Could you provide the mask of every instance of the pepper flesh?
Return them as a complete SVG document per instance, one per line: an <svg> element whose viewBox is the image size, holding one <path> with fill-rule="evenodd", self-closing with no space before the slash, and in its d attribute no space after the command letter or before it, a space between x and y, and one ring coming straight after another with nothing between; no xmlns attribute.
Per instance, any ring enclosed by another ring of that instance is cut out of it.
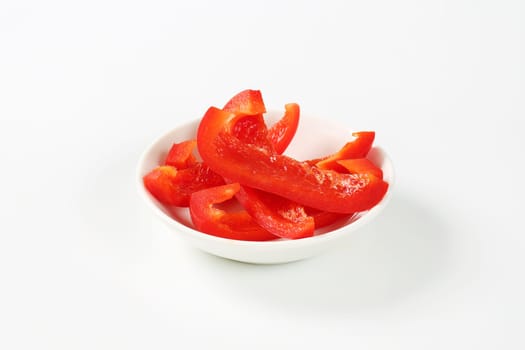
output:
<svg viewBox="0 0 525 350"><path fill-rule="evenodd" d="M315 225L315 229L323 228L336 222L345 219L350 219L354 214L337 213L324 211L308 207L306 207L305 210L306 213L313 218Z"/></svg>
<svg viewBox="0 0 525 350"><path fill-rule="evenodd" d="M235 114L212 107L205 114L200 123L197 134L197 144L199 152L204 161L216 172L224 177L247 186L276 194L305 205L325 211L345 213L352 213L369 209L378 203L384 196L388 187L387 183L369 174L341 174L334 171L320 169L305 162L301 162L283 155L276 155L253 145L244 144L231 134L231 126L236 117Z"/></svg>
<svg viewBox="0 0 525 350"><path fill-rule="evenodd" d="M277 195L245 186L241 186L240 191L236 193L236 197L242 205L258 224L275 235L284 238L294 239L312 236L315 228L314 219L306 214L303 205ZM272 143L269 139L269 133L264 120L259 119L260 115L254 116L244 116L235 119L231 128L233 136L246 144L250 144L265 150L270 154L277 154ZM282 138L279 141L281 147L286 147L289 141ZM294 113L299 111L294 107L288 108ZM286 128L287 123L283 123L281 127ZM286 115L281 120L286 119Z"/></svg>
<svg viewBox="0 0 525 350"><path fill-rule="evenodd" d="M300 108L298 104L294 103L290 103L285 105L285 113L283 117L268 129L268 138L273 145L276 153L283 154L286 149L291 142L297 130L299 122L300 114Z"/></svg>
<svg viewBox="0 0 525 350"><path fill-rule="evenodd" d="M299 105L295 103L290 103L285 105L285 113L283 117L269 128L267 129L264 123L263 114L267 112L260 90L243 90L230 99L222 109L226 111L234 113L239 116L250 116L256 120L258 125L251 125L255 129L247 130L244 128L242 133L237 132L236 136L249 143L257 143L272 150L279 154L284 152L292 140L298 127L300 111ZM259 127L263 124L264 128ZM254 130L260 133L254 133ZM233 130L234 134L237 131Z"/></svg>
<svg viewBox="0 0 525 350"><path fill-rule="evenodd" d="M309 163L314 164L320 169L341 171L343 169L336 161L344 159L362 158L366 157L372 146L375 136L375 132L371 131L361 131L352 133L355 139L347 143L339 150L335 153L320 159L310 160Z"/></svg>
<svg viewBox="0 0 525 350"><path fill-rule="evenodd" d="M305 211L303 206L297 203L277 195L245 186L241 186L240 190L235 196L246 210L260 226L275 235L283 238L294 239L309 237L314 234L315 226L314 218L308 215Z"/></svg>
<svg viewBox="0 0 525 350"><path fill-rule="evenodd" d="M359 158L355 159L350 159L338 160L337 163L338 164L346 169L350 173L368 173L373 175L381 179L383 178L383 174L382 169L376 166L373 162L366 158Z"/></svg>
<svg viewBox="0 0 525 350"><path fill-rule="evenodd" d="M236 113L238 115L255 115L262 114L266 112L266 108L263 101L261 92L258 90L252 90L248 89L240 92L234 96L227 102L223 108L223 110Z"/></svg>
<svg viewBox="0 0 525 350"><path fill-rule="evenodd" d="M175 167L166 165L157 167L144 176L143 181L145 186L152 195L160 202L166 205L184 207L189 206L190 197L193 192L207 188L224 184L223 178L214 172L206 165L202 163L198 163L188 168L178 170Z"/></svg>
<svg viewBox="0 0 525 350"><path fill-rule="evenodd" d="M176 167L177 169L181 169L190 167L197 163L195 156L193 155L193 151L196 147L197 143L196 140L188 140L178 143L174 143L170 149L166 158L164 164Z"/></svg>
<svg viewBox="0 0 525 350"><path fill-rule="evenodd" d="M244 210L236 212L227 212L221 209L214 207L214 204L222 203L232 198L240 189L240 183L231 183L206 189L193 193L190 200L190 215L195 228L200 231L208 234L220 237L238 240L257 241L262 241L272 240L277 237L270 233L257 224L248 213Z"/></svg>

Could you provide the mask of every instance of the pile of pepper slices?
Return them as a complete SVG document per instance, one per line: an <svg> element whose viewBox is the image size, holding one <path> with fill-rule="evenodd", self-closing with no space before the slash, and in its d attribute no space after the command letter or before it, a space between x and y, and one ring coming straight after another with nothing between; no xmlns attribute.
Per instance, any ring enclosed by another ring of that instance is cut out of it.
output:
<svg viewBox="0 0 525 350"><path fill-rule="evenodd" d="M157 167L144 176L144 185L157 200L167 206L189 207L191 218L196 229L208 234L231 239L257 241L273 240L278 238L295 239L313 236L316 228L323 227L357 212L370 209L382 200L388 188L388 183L383 180L382 170L366 158L373 144L375 133L371 131L353 133L354 139L346 144L337 152L322 158L300 161L283 154L298 129L300 110L296 103L286 104L284 116L276 123L267 129L264 118L266 110L260 90L244 90L232 98L222 109L210 107L200 122L196 139L173 144L163 165ZM236 200L241 204L242 210L227 210L219 207L220 203ZM195 156L196 148L202 161Z"/></svg>

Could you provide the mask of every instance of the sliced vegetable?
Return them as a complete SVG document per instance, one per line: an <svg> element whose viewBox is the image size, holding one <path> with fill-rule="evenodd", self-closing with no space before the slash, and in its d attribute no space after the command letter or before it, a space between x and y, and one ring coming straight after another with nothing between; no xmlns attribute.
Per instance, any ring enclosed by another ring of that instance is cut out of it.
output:
<svg viewBox="0 0 525 350"><path fill-rule="evenodd" d="M222 109L212 107L207 110L198 127L196 139L172 144L163 164L155 168L143 177L144 185L157 200L168 206L188 206L192 221L196 229L215 236L239 240L262 241L279 238L296 239L311 237L316 229L328 226L340 220L348 220L357 212L370 209L381 201L389 186L383 179L382 170L366 157L372 146L375 136L373 130L354 133L354 138L335 153L325 157L306 161L299 161L283 154L292 140L298 128L300 113L299 105L292 103L285 105L285 113L281 119L268 128L264 116L267 110L259 90L244 90L230 99ZM240 203L241 210L225 209L232 200ZM195 146L203 161L197 161Z"/></svg>
<svg viewBox="0 0 525 350"><path fill-rule="evenodd" d="M171 148L165 160L164 164L172 166L178 169L182 169L187 168L196 164L197 160L193 154L197 144L197 140L189 140L178 143L174 143Z"/></svg>
<svg viewBox="0 0 525 350"><path fill-rule="evenodd" d="M286 149L292 140L297 130L299 122L300 114L300 108L298 104L295 103L285 104L285 113L283 117L277 122L269 128L268 133L268 137L270 141L273 145L276 153L283 154Z"/></svg>
<svg viewBox="0 0 525 350"><path fill-rule="evenodd" d="M248 90L250 89L242 91L233 97L227 102L223 108L223 110L227 111L232 112L238 115L256 115L266 113L266 108L262 96L261 92L258 90Z"/></svg>
<svg viewBox="0 0 525 350"><path fill-rule="evenodd" d="M315 227L313 218L306 214L302 205L290 200L274 194L258 190L242 185L240 191L236 193L236 197L242 205L258 224L273 234L280 237L294 239L308 237L313 235ZM232 128L232 134L241 141L254 146L265 150L270 154L277 154L269 138L269 134L265 123L260 114L254 116L243 116L234 120ZM288 113L280 120L289 119L294 119L298 117L298 109L293 106L288 106ZM290 140L282 138L278 140L280 147L286 148ZM280 126L283 130L287 128L286 124L284 121Z"/></svg>
<svg viewBox="0 0 525 350"><path fill-rule="evenodd" d="M274 146L268 137L268 131L262 115L241 115L231 124L233 124L231 129L232 135L244 143L254 145L257 147L261 147L271 153L275 152Z"/></svg>
<svg viewBox="0 0 525 350"><path fill-rule="evenodd" d="M329 170L323 170L304 162L300 162L292 158L282 155L276 155L253 145L243 143L231 134L231 127L237 115L211 106L205 114L200 123L197 134L197 143L199 152L204 161L216 172L226 178L244 185L280 195L296 202L319 209L332 212L350 213L369 209L375 205L382 199L388 188L388 184L382 180L368 174L342 174Z"/></svg>
<svg viewBox="0 0 525 350"><path fill-rule="evenodd" d="M190 202L190 216L197 230L212 235L220 237L238 240L257 241L265 241L277 238L257 224L245 210L231 213L215 207L214 205L225 202L232 198L240 190L240 186L237 182L198 191L192 194Z"/></svg>
<svg viewBox="0 0 525 350"><path fill-rule="evenodd" d="M318 168L323 169L340 170L340 168L336 162L343 159L362 158L366 157L372 146L375 136L375 132L371 131L362 131L360 132L356 132L351 135L355 137L355 139L347 143L337 152L329 156L323 158L310 161L308 162L315 164Z"/></svg>
<svg viewBox="0 0 525 350"><path fill-rule="evenodd" d="M304 209L306 213L313 218L315 225L316 229L322 228L330 225L340 220L346 219L350 219L354 214L337 213L324 211L308 207Z"/></svg>
<svg viewBox="0 0 525 350"><path fill-rule="evenodd" d="M373 162L366 158L360 158L356 159L350 159L338 160L337 163L346 169L349 173L354 174L366 173L374 176L381 179L383 178L383 173L381 168L377 167Z"/></svg>
<svg viewBox="0 0 525 350"><path fill-rule="evenodd" d="M224 179L211 170L208 166L202 163L197 163L188 168L178 170L172 166L159 166L144 176L143 181L145 186L152 195L160 202L167 205L187 207L192 193L199 190L225 184Z"/></svg>
<svg viewBox="0 0 525 350"><path fill-rule="evenodd" d="M262 191L245 186L241 186L240 190L235 196L246 210L260 226L275 235L284 238L295 239L313 236L315 227L314 218L305 213L304 206L290 200L274 194Z"/></svg>

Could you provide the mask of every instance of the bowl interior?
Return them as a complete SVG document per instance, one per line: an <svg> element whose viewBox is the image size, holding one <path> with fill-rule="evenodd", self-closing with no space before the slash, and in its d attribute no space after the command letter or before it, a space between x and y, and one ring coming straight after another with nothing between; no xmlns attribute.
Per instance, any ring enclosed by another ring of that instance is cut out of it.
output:
<svg viewBox="0 0 525 350"><path fill-rule="evenodd" d="M349 233L369 221L379 213L389 201L394 181L394 174L391 162L386 154L380 147L374 146L367 157L383 170L384 178L389 184L389 190L381 202L370 210L354 214L351 218L340 221L316 231L315 236L296 240L277 240L265 242L252 242L231 240L213 236L196 231L193 226L187 208L166 207L153 198L144 187L142 177L152 169L163 162L170 148L173 143L195 138L200 118L177 127L155 140L145 151L139 162L137 170L137 185L139 193L153 213L163 221L178 234L188 239L191 243L204 251L230 259L254 263L279 263L297 260L317 254L331 245L338 244L334 242L349 235ZM285 153L299 160L303 160L320 157L335 152L347 142L352 139L352 130L340 124L312 117L301 115L299 127L295 136ZM264 116L269 126L283 116L283 112L271 111Z"/></svg>

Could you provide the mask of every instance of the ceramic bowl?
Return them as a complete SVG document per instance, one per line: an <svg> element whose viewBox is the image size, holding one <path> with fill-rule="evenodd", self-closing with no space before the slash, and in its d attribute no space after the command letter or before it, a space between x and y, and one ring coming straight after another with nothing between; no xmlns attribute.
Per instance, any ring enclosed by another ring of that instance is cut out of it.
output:
<svg viewBox="0 0 525 350"><path fill-rule="evenodd" d="M166 207L153 198L145 188L142 179L147 172L162 163L172 143L194 138L200 119L180 125L157 139L145 150L138 164L136 175L136 182L140 196L145 202L152 214L165 223L174 234L182 237L189 243L206 252L225 258L248 263L265 264L285 263L300 260L326 252L332 248L349 242L353 232L372 220L384 209L390 199L394 182L393 164L382 147L374 146L367 157L383 170L384 178L389 184L389 189L382 201L370 210L355 214L349 219L341 221L317 231L313 237L294 240L278 240L262 242L242 241L222 238L202 233L194 229L187 208ZM302 114L297 133L285 154L300 160L315 158L333 153L351 139L352 130L347 125ZM282 112L269 112L265 116L269 126L282 116ZM376 141L380 139L380 135L376 135Z"/></svg>

